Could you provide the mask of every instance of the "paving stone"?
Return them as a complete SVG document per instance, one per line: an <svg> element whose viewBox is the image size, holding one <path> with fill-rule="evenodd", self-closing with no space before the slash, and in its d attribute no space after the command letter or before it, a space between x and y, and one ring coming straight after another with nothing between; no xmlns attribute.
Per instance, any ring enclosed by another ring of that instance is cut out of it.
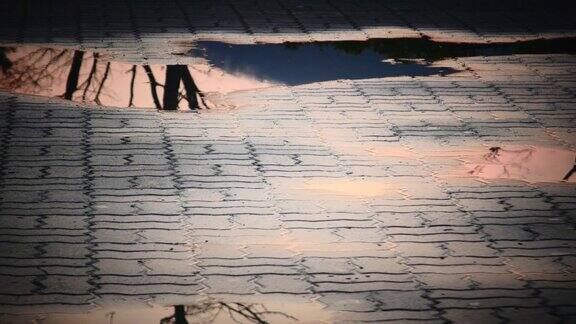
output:
<svg viewBox="0 0 576 324"><path fill-rule="evenodd" d="M373 311L377 309L377 303L369 298L373 293L352 293L348 294L332 293L325 293L320 297L320 301L326 304L329 310L330 309L341 311L362 312Z"/></svg>
<svg viewBox="0 0 576 324"><path fill-rule="evenodd" d="M570 306L574 306L575 303L571 296L574 296L575 292L574 288L561 289L563 288L552 288L548 289L541 289L543 298L547 298L549 305Z"/></svg>
<svg viewBox="0 0 576 324"><path fill-rule="evenodd" d="M508 308L533 308L538 307L540 302L537 298L533 298L528 294L523 298L518 298L517 296L511 297L503 297L472 299L465 300L458 298L452 299L442 298L438 298L439 303L438 308L462 308L466 309L485 308L489 309L497 307Z"/></svg>
<svg viewBox="0 0 576 324"><path fill-rule="evenodd" d="M498 310L498 314L514 323L537 323L554 322L558 321L558 317L550 313L545 313L539 310L527 309L502 309Z"/></svg>
<svg viewBox="0 0 576 324"><path fill-rule="evenodd" d="M305 281L303 277L299 276L292 276L269 274L264 275L257 276L256 282L260 287L256 289L262 293L279 293L302 294L308 294L311 290L311 284Z"/></svg>
<svg viewBox="0 0 576 324"><path fill-rule="evenodd" d="M301 264L306 268L306 272L310 274L348 274L352 273L354 266L349 260L345 259L315 258L305 258L301 260Z"/></svg>
<svg viewBox="0 0 576 324"><path fill-rule="evenodd" d="M430 310L432 303L428 300L422 296L422 292L418 291L380 291L374 294L374 299L382 303L379 307L383 310L390 309L420 310Z"/></svg>
<svg viewBox="0 0 576 324"><path fill-rule="evenodd" d="M256 277L244 276L211 275L209 276L204 276L207 280L202 281L202 285L206 286L208 292L215 294L219 293L232 294L245 295L252 294L256 290L258 286L255 282Z"/></svg>
<svg viewBox="0 0 576 324"><path fill-rule="evenodd" d="M4 297L12 295L31 295L40 288L35 282L35 277L31 276L20 276L20 277L1 275L3 285L0 291L0 295L4 295Z"/></svg>
<svg viewBox="0 0 576 324"><path fill-rule="evenodd" d="M514 257L508 258L507 259L506 263L511 266L517 269L518 272L523 273L533 272L538 273L559 273L563 272L563 267L560 263L558 259L553 257L543 258Z"/></svg>
<svg viewBox="0 0 576 324"><path fill-rule="evenodd" d="M89 296L92 288L88 281L89 277L85 276L76 276L78 277L64 276L52 275L47 277L41 281L41 285L47 287L41 289L42 293L49 294L61 294L82 295Z"/></svg>
<svg viewBox="0 0 576 324"><path fill-rule="evenodd" d="M576 192L570 184L532 183L454 175L495 146L543 146L574 150L574 56L565 54L464 57L434 62L459 71L455 74L356 80L341 80L224 94L237 108L176 114L142 109L94 108L38 97L0 93L0 275L5 286L0 290L0 313L37 309L41 313L80 311L101 305L166 301L170 305L201 296L254 297L266 301L297 296L326 306L336 322L477 323L492 322L573 322L576 316L573 300L576 285L574 248ZM551 3L490 1L480 5L449 0L432 3L417 0L380 3L368 0L315 2L211 1L157 3L150 1L79 1L74 10L61 3L50 3L49 10L37 3L0 3L0 40L7 44L29 43L99 50L135 64L188 64L189 58L168 52L189 49L180 42L201 39L242 43L365 39L369 38L428 37L439 40L488 43L575 36L569 8L558 0ZM313 190L305 186L314 180L325 185Z"/></svg>
<svg viewBox="0 0 576 324"><path fill-rule="evenodd" d="M500 318L494 314L494 311L487 309L450 309L445 311L444 317L456 323L482 323L495 322L500 321Z"/></svg>

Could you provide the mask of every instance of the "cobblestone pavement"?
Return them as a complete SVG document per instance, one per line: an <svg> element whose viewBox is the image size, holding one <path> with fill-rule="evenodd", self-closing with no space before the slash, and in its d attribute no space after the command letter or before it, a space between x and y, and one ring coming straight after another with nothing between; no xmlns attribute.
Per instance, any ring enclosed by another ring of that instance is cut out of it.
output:
<svg viewBox="0 0 576 324"><path fill-rule="evenodd" d="M513 56L460 58L442 62L462 71L448 76L347 80L233 93L221 98L235 108L204 110L198 113L172 113L149 110L80 107L56 99L0 94L0 312L5 313L80 312L120 305L182 304L212 295L235 300L254 298L264 302L278 300L321 310L304 316L309 319L325 311L333 322L361 322L551 323L576 321L575 185L564 183L531 183L509 180L483 180L467 175L464 166L477 160L493 146L531 146L576 149L576 57L568 55L517 55ZM473 26L470 8L451 7L456 2L425 2L326 1L316 5L292 1L214 2L197 6L179 1L132 6L130 2L91 2L101 17L90 16L88 4L67 13L80 20L66 19L70 28L52 27L44 34L34 28L44 23L33 15L46 8L2 3L0 39L27 42L60 42L95 49L99 38L113 39L101 45L132 59L154 58L151 51L174 34L216 35L258 40L278 32L280 38L333 36L330 32L343 30L359 37L422 34L450 37L455 29L473 41L536 35L573 33L572 19L530 20L526 11L506 12L513 24L502 33L484 20ZM389 21L377 16L371 24L358 18L385 4ZM430 10L421 15L406 13L416 4ZM288 12L272 19L258 12ZM448 25L427 24L432 17ZM9 15L23 8L29 15ZM162 17L147 13L161 9ZM554 16L554 10L539 14Z"/></svg>
<svg viewBox="0 0 576 324"><path fill-rule="evenodd" d="M572 1L564 0L485 0L476 2L453 0L389 0L385 1L363 0L212 0L191 1L175 0L162 1L150 0L105 0L68 2L49 0L38 2L28 0L12 1L0 1L0 42L5 43L46 43L64 46L82 46L93 49L120 51L125 60L156 62L169 60L175 43L204 39L224 40L237 43L340 40L363 40L369 38L430 37L438 41L487 42L501 42L540 38L576 36L576 23L573 18Z"/></svg>

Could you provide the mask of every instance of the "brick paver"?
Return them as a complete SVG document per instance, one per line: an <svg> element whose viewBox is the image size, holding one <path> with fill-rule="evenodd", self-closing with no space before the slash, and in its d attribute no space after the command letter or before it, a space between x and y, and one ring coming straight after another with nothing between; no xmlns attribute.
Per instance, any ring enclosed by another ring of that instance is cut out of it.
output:
<svg viewBox="0 0 576 324"><path fill-rule="evenodd" d="M28 0L16 1L0 1L0 42L5 43L48 43L52 45L81 47L122 53L122 60L164 62L178 59L170 54L180 51L178 44L201 39L225 40L236 43L344 40L364 40L370 38L429 37L439 41L488 42L505 42L530 39L576 36L576 25L572 16L572 2L567 0L538 1L488 0L466 3L456 0L392 0L384 1L362 0L236 0L192 1L172 0L166 1L142 0L76 1L72 3L57 1L44 1L40 3Z"/></svg>

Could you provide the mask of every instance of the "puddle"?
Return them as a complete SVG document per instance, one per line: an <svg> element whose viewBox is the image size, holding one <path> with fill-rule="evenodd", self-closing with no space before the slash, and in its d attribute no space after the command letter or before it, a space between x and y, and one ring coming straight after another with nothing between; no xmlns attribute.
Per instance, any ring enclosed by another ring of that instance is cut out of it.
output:
<svg viewBox="0 0 576 324"><path fill-rule="evenodd" d="M247 302L231 302L219 300L208 300L201 303L190 305L179 305L174 307L174 312L160 321L160 324L215 323L256 323L260 324L269 323L322 323L328 321L330 317L320 304L315 304L308 302L293 303L289 301L268 301L264 304Z"/></svg>
<svg viewBox="0 0 576 324"><path fill-rule="evenodd" d="M261 323L321 323L330 322L331 314L324 309L322 305L300 297L271 295L265 298L249 296L233 301L223 299L209 298L189 304L181 304L168 307L162 307L156 306L144 308L133 308L127 307L115 309L102 309L88 313L72 314L42 314L0 315L0 322L7 324L75 324L79 323L88 324L180 324L203 323ZM267 300L263 303L258 301L263 299Z"/></svg>
<svg viewBox="0 0 576 324"><path fill-rule="evenodd" d="M396 162L405 161L418 164L421 160L436 163L440 162L446 166L437 176L449 178L474 177L489 180L503 179L524 181L530 183L576 183L576 151L567 149L537 146L519 145L508 145L500 147L475 146L455 148L445 148L432 146L411 150L401 147L371 147L365 148L355 147L357 155L371 156L381 161L389 159ZM400 188L396 185L388 183L355 180L350 182L345 180L315 180L306 183L303 189L331 192L335 194L344 194L364 196L368 197L382 195L390 192L390 190Z"/></svg>
<svg viewBox="0 0 576 324"><path fill-rule="evenodd" d="M503 179L524 181L530 183L576 183L576 151L567 149L524 145L509 145L500 147L479 147L475 146L456 148L445 148L431 146L427 148L419 148L416 152L401 148L373 148L365 150L370 154L379 159L391 158L411 160L415 162L419 160L431 161L436 164L440 162L446 166L438 175L447 179L453 178L472 177L489 180Z"/></svg>
<svg viewBox="0 0 576 324"><path fill-rule="evenodd" d="M531 183L554 182L561 182L576 183L576 152L568 150L540 147L493 147L484 155L479 163L472 163L466 165L467 174L484 179L507 179L524 181Z"/></svg>
<svg viewBox="0 0 576 324"><path fill-rule="evenodd" d="M30 94L63 99L102 106L150 108L169 110L192 110L211 106L205 95L212 92L226 93L232 91L272 86L273 84L256 81L245 77L232 75L214 68L208 69L201 64L195 65L136 65L115 60L110 56L97 53L67 49L42 48L31 46L21 47L0 47L0 90L23 94Z"/></svg>
<svg viewBox="0 0 576 324"><path fill-rule="evenodd" d="M342 79L360 79L409 76L447 75L458 71L435 62L452 57L523 54L576 53L576 39L569 38L489 44L435 42L425 38L402 38L398 39L374 39L366 41L340 41L305 43L238 45L219 42L207 41L191 44L192 49L186 53L179 53L196 63L189 65L136 65L116 60L109 55L79 50L36 47L32 46L0 47L0 90L16 93L55 97L99 106L152 108L168 110L191 110L214 107L209 94L223 94L236 91L265 88L275 86L288 86Z"/></svg>
<svg viewBox="0 0 576 324"><path fill-rule="evenodd" d="M576 53L576 38L568 38L487 44L436 42L426 38L401 38L397 39L373 39L365 41L340 41L301 43L240 45L212 41L208 42L198 42L187 55L197 57L204 57L210 65L233 74L247 75L259 80L292 86L309 83L342 79L358 79L411 76L447 75L458 71L452 68L432 65L433 62L456 57L532 54Z"/></svg>
<svg viewBox="0 0 576 324"><path fill-rule="evenodd" d="M366 42L337 42L236 45L219 42L199 42L196 49L191 51L188 55L204 57L210 65L233 74L247 75L256 79L268 82L291 86L342 79L363 79L389 77L443 75L456 72L456 70L446 67L434 67L421 61L397 61L382 53L378 53L373 47L364 47Z"/></svg>

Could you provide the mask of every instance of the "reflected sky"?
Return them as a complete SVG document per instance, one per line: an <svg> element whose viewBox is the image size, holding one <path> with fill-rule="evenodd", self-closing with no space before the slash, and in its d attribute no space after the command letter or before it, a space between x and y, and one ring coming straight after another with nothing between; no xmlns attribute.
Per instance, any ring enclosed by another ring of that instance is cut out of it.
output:
<svg viewBox="0 0 576 324"><path fill-rule="evenodd" d="M574 174L576 171L576 152L566 149L539 147L492 147L487 154L483 155L483 160L479 163L467 165L468 174L481 178L488 179L508 179L524 181L530 183L563 182L576 183L576 178Z"/></svg>
<svg viewBox="0 0 576 324"><path fill-rule="evenodd" d="M213 41L205 42L198 42L188 55L196 57L204 57L210 65L230 73L247 75L259 80L263 80L292 86L316 82L344 79L360 79L411 76L447 75L458 71L452 68L439 66L432 63L446 59L460 57L530 54L576 53L576 38L568 38L524 41L507 43L491 43L485 44L471 43L438 42L425 38L397 38L393 39L372 39L365 41L340 41L270 44L231 44Z"/></svg>
<svg viewBox="0 0 576 324"><path fill-rule="evenodd" d="M237 45L218 42L198 42L197 47L188 55L203 57L213 66L230 73L250 76L256 79L290 86L341 79L361 79L406 76L446 75L457 71L446 67L433 67L429 64L418 62L403 62L395 61L369 48L359 52L346 51L329 42L325 43L278 44Z"/></svg>
<svg viewBox="0 0 576 324"><path fill-rule="evenodd" d="M114 60L111 56L93 52L68 49L45 48L32 46L0 47L0 90L17 93L54 97L101 106L154 108L162 110L193 110L213 107L206 95L212 93L225 93L279 86L290 86L342 79L363 79L407 76L412 77L438 75L447 75L457 72L454 68L442 66L442 60L455 57L528 54L576 53L576 38L567 38L492 44L452 43L435 42L425 38L400 38L396 39L374 39L366 41L337 41L325 42L239 45L210 41L198 42L190 45L192 49L184 54L195 64L187 65L138 65Z"/></svg>
<svg viewBox="0 0 576 324"><path fill-rule="evenodd" d="M109 57L96 53L66 49L43 48L24 46L16 48L5 47L0 50L2 61L2 77L0 81L0 89L16 93L31 94L52 97L58 97L78 102L84 102L104 106L129 107L149 107L162 109L166 100L172 99L164 90L164 82L172 80L171 69L166 66L135 65L123 62L111 61ZM177 97L175 107L185 106L192 96L196 97L195 93L188 94L182 86L173 95Z"/></svg>
<svg viewBox="0 0 576 324"><path fill-rule="evenodd" d="M213 92L226 93L232 91L269 87L275 84L257 81L244 76L238 76L204 65L136 65L125 62L115 61L112 57L97 53L77 50L23 46L19 47L0 47L0 89L13 93L28 94L61 98L74 101L102 106L152 108L167 110L193 110L206 107L205 93Z"/></svg>
<svg viewBox="0 0 576 324"><path fill-rule="evenodd" d="M163 307L156 305L145 307L141 305L119 304L112 308L107 307L96 309L86 313L81 311L68 313L53 312L12 314L0 314L0 323L21 324L37 323L48 324L74 324L81 323L102 324L123 323L154 324L181 324L204 323L238 323L253 324L276 323L321 323L330 322L333 315L320 304L311 302L305 298L294 296L276 296L249 296L239 297L233 300L216 298L212 296L189 303ZM358 302L363 302L360 298Z"/></svg>

